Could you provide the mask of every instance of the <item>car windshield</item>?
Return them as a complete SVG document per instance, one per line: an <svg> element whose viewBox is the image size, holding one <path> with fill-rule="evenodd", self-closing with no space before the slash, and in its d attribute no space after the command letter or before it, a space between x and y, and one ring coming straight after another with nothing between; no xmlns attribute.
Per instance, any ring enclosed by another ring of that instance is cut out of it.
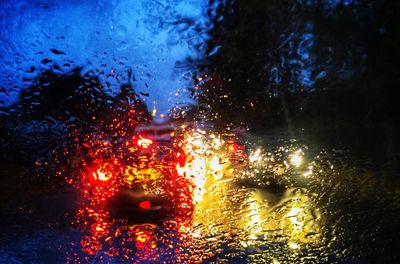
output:
<svg viewBox="0 0 400 264"><path fill-rule="evenodd" d="M295 0L111 0L0 0L0 263L367 263L400 263L400 140L400 107L396 91L400 86L400 1L379 0Z"/></svg>

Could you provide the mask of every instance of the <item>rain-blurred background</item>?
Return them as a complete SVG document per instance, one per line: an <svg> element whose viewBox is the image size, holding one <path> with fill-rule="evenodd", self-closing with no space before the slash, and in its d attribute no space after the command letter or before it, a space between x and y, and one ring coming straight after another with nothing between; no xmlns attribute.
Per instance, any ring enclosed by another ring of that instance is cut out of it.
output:
<svg viewBox="0 0 400 264"><path fill-rule="evenodd" d="M196 220L203 229L196 241L198 260L207 263L394 263L399 259L400 212L399 101L396 91L400 86L400 2L384 0L363 1L359 0L220 0L161 0L157 1L99 0L76 1L38 0L1 0L0 5L0 129L1 168L0 181L0 263L64 263L64 254L72 243L79 243L79 232L68 225L79 198L74 191L53 174L52 157L66 142L69 126L82 126L105 113L107 108L127 93L135 93L158 123L182 120L211 124L216 131L227 129L242 131L250 157L264 161L263 165L255 163L240 173L240 184L216 186L208 203L204 202ZM299 170L289 164L294 153L301 154L304 165ZM289 232L286 225L293 225Z"/></svg>

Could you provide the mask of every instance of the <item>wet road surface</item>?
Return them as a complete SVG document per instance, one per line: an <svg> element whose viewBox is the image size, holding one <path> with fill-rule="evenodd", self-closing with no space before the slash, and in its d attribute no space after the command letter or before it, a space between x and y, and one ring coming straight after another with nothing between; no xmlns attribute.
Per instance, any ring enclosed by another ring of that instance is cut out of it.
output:
<svg viewBox="0 0 400 264"><path fill-rule="evenodd" d="M142 263L162 262L191 263L378 263L388 263L398 257L395 247L398 241L399 205L400 190L390 178L390 170L374 172L337 150L329 152L315 152L315 148L307 148L304 144L276 142L262 147L253 143L249 158L250 163L248 167L232 169L220 178L204 184L204 189L196 202L190 225L181 227L178 237L160 225L150 227L155 236L153 242L146 241L142 248L137 248L135 261ZM83 254L79 245L82 234L78 226L71 225L72 216L77 208L79 196L71 187L22 186L18 189L1 198L9 201L2 210L1 263L61 263ZM122 259L110 257L100 253L80 261L91 263L119 263ZM165 248L157 240L160 233L171 238L174 248Z"/></svg>

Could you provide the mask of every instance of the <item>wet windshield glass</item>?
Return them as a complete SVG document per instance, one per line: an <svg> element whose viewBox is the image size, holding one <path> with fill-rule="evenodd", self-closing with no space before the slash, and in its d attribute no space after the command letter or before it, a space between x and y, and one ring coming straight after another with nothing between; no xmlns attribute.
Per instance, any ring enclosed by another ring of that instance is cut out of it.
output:
<svg viewBox="0 0 400 264"><path fill-rule="evenodd" d="M399 26L400 4L389 1L334 0L328 1L163 0L159 1L97 0L89 1L5 0L0 2L0 202L0 263L13 263L397 263L400 257L397 248L400 243L399 108L395 91L399 84L400 31Z"/></svg>

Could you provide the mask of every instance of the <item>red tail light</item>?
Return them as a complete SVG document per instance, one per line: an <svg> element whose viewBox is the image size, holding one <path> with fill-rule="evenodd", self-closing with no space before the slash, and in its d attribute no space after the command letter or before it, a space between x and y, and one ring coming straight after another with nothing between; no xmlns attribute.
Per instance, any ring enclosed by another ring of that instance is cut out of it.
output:
<svg viewBox="0 0 400 264"><path fill-rule="evenodd" d="M145 209L149 209L151 206L151 202L147 200L145 200L139 203L139 207Z"/></svg>

